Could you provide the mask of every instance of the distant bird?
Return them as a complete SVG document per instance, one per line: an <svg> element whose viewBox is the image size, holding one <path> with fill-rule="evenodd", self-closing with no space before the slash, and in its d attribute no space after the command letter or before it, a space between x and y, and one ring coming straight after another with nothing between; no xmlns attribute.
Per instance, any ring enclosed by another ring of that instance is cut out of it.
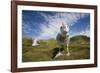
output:
<svg viewBox="0 0 100 73"><path fill-rule="evenodd" d="M39 45L38 40L36 38L33 42L32 46L36 46Z"/></svg>

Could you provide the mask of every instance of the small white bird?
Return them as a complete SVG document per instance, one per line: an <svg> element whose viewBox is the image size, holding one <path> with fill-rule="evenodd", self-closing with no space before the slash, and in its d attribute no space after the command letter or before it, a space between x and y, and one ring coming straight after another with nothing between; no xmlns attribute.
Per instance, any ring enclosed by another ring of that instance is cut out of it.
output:
<svg viewBox="0 0 100 73"><path fill-rule="evenodd" d="M32 46L36 46L39 45L37 40L36 38L33 42Z"/></svg>

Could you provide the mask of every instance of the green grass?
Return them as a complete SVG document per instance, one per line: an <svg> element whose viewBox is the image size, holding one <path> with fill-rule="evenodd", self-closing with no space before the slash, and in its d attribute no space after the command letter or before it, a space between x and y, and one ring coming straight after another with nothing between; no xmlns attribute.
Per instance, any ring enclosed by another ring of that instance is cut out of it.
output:
<svg viewBox="0 0 100 73"><path fill-rule="evenodd" d="M90 39L84 36L75 36L77 37L72 37L70 43L70 45L69 46L71 55L70 56L66 56L64 52L63 51L64 55L62 55L54 59L52 59L52 53L54 48L58 46L57 45L56 40L52 39L46 40L41 40L40 45L38 46L33 46L35 47L31 46L32 42L31 37L30 39L28 38L29 39L24 38L23 44L22 55L22 61L25 62L29 62L44 61L49 61L64 60L76 60L85 59L89 59L90 57L90 49L89 45L90 47L89 43L90 41L88 40Z"/></svg>

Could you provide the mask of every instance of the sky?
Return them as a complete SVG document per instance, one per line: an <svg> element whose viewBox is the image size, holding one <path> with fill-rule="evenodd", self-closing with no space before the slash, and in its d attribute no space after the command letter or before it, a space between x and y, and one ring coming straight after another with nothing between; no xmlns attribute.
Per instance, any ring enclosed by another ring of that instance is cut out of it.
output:
<svg viewBox="0 0 100 73"><path fill-rule="evenodd" d="M90 35L90 15L89 13L85 13L71 12L62 12L46 11L39 11L27 10L23 10L22 13L22 36L24 37L26 36L37 39L46 39L55 38L56 36L60 31L60 27L62 24L63 23L67 26L65 27L69 26L69 35L70 37L78 35L85 35L89 37Z"/></svg>

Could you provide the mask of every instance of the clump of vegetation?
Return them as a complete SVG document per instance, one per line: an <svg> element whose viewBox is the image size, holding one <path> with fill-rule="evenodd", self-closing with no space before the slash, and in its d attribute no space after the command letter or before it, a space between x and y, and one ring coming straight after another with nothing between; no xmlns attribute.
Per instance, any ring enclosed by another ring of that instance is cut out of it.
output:
<svg viewBox="0 0 100 73"><path fill-rule="evenodd" d="M33 42L32 38L30 38L26 37L22 39L22 46L31 46Z"/></svg>
<svg viewBox="0 0 100 73"><path fill-rule="evenodd" d="M22 52L24 53L30 50L30 48L33 48L31 47L33 42L32 38L24 37L22 40L22 48L23 48Z"/></svg>

